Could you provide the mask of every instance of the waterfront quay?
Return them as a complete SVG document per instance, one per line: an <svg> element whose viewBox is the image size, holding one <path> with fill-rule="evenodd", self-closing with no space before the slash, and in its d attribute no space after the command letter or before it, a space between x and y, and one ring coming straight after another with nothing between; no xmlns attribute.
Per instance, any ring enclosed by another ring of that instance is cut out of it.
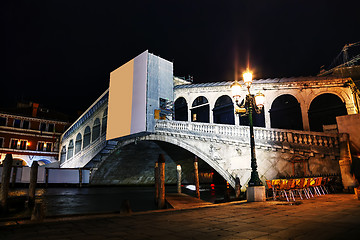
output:
<svg viewBox="0 0 360 240"><path fill-rule="evenodd" d="M258 239L295 239L359 239L360 233L360 201L352 194L331 194L310 199L299 201L295 204L282 201L253 202L249 203L245 201L225 203L185 209L171 209L125 214L106 214L48 218L41 222L21 221L1 221L0 234L2 240L9 239L84 239L88 240L97 239L164 239L168 240L175 239Z"/></svg>

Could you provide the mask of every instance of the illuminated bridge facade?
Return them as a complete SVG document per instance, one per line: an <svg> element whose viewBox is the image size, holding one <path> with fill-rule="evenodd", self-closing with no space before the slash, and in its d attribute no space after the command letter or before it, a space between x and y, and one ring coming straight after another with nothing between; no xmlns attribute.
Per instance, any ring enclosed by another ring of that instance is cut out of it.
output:
<svg viewBox="0 0 360 240"><path fill-rule="evenodd" d="M107 109L108 95L107 90L62 136L60 157L61 167L79 168L84 167L92 168L92 182L99 184L151 183L153 179L153 165L157 158L159 152L164 152L168 149L178 148L192 155L196 155L218 173L234 187L234 178L239 177L242 185L250 179L250 157L249 134L247 118L235 115L233 102L230 89L231 82L191 84L175 78L173 120L157 120L155 131L138 136L106 141L105 133L107 118ZM353 84L351 78L301 78L254 80L252 87L253 94L260 91L266 95L266 102L262 114L254 116L255 140L259 174L262 180L273 178L282 175L299 175L339 173L339 138L336 128L336 116L358 113L359 102L354 93ZM171 160L171 153L167 157L169 162L174 161L169 166L181 165L181 158L175 156L176 160ZM244 88L242 98L247 94ZM136 167L136 171L129 170ZM147 153L143 148L148 148ZM173 180L169 177L169 183ZM186 84L176 84L181 82Z"/></svg>

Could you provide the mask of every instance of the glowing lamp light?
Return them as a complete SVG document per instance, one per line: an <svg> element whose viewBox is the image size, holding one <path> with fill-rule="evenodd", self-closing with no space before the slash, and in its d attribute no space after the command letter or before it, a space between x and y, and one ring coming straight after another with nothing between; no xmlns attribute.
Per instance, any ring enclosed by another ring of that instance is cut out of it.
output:
<svg viewBox="0 0 360 240"><path fill-rule="evenodd" d="M258 108L262 109L264 107L265 99L265 95L263 93L259 92L258 92L255 97L255 102Z"/></svg>
<svg viewBox="0 0 360 240"><path fill-rule="evenodd" d="M30 142L26 142L28 143L25 145L30 146Z"/></svg>
<svg viewBox="0 0 360 240"><path fill-rule="evenodd" d="M47 145L45 142L44 145L45 149Z"/></svg>
<svg viewBox="0 0 360 240"><path fill-rule="evenodd" d="M246 86L250 86L252 83L252 74L248 69L244 74L243 72L243 77L244 83Z"/></svg>
<svg viewBox="0 0 360 240"><path fill-rule="evenodd" d="M232 95L235 100L235 101L239 101L241 96L240 95L241 90L241 86L236 80L231 86Z"/></svg>

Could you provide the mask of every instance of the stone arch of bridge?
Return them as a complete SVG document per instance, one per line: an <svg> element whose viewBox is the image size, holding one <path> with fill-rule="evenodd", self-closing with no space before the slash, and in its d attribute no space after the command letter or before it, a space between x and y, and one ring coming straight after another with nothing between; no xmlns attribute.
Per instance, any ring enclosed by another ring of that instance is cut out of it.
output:
<svg viewBox="0 0 360 240"><path fill-rule="evenodd" d="M350 112L349 111L348 106L353 106L353 104L351 102L351 98L346 92L339 90L341 91L327 90L322 90L318 92L309 96L305 102L307 112L309 111L311 103L312 103L314 99L321 95L326 94L333 94L340 98L343 103L345 103L345 104L347 108L347 113L350 114L352 113Z"/></svg>
<svg viewBox="0 0 360 240"><path fill-rule="evenodd" d="M119 143L117 147L123 147L130 144L135 143L138 141L143 141L141 140L150 141L156 141L168 143L175 145L184 149L199 157L200 158L210 166L218 173L234 188L235 186L235 178L218 164L217 162L212 159L203 151L189 144L188 144L184 141L178 140L180 139L167 135L151 134L145 136L132 138L130 139L124 140L120 142Z"/></svg>

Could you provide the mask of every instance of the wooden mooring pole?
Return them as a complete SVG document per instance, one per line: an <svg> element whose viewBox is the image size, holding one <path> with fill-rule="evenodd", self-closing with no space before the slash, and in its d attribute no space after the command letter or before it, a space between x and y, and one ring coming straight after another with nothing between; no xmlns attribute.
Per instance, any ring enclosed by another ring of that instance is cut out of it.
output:
<svg viewBox="0 0 360 240"><path fill-rule="evenodd" d="M38 166L39 166L37 161L33 161L32 166L31 164L30 176L29 193L29 206L34 206L35 200L35 195L37 180L38 170Z"/></svg>
<svg viewBox="0 0 360 240"><path fill-rule="evenodd" d="M13 159L11 154L6 154L6 156L3 162L2 176L1 183L0 195L1 209L3 211L7 211L8 194L9 188L10 178L12 165Z"/></svg>
<svg viewBox="0 0 360 240"><path fill-rule="evenodd" d="M163 154L160 154L159 157L158 161L159 167L159 191L158 208L160 209L164 209L165 207L165 159Z"/></svg>
<svg viewBox="0 0 360 240"><path fill-rule="evenodd" d="M198 166L198 160L197 156L195 156L194 161L194 177L196 189L196 197L199 198L200 198L199 182Z"/></svg>
<svg viewBox="0 0 360 240"><path fill-rule="evenodd" d="M182 169L181 170L181 165L177 165L177 192L180 193L181 193L181 181L182 181L181 177L181 173Z"/></svg>
<svg viewBox="0 0 360 240"><path fill-rule="evenodd" d="M155 202L156 206L158 204L159 192L159 170L158 163L156 160L154 170L154 174L155 190Z"/></svg>

